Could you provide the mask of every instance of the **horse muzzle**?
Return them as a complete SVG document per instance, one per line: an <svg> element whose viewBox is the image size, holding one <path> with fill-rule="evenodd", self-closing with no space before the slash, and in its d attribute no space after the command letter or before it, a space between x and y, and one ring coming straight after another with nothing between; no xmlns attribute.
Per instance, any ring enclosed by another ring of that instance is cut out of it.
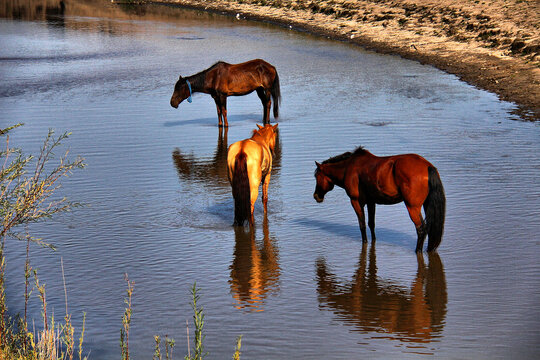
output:
<svg viewBox="0 0 540 360"><path fill-rule="evenodd" d="M316 193L315 192L313 196L314 198L317 202L318 203L322 203L324 199L324 195L323 197L321 197Z"/></svg>
<svg viewBox="0 0 540 360"><path fill-rule="evenodd" d="M170 105L174 108L178 108L180 102L173 98L171 98L170 103Z"/></svg>

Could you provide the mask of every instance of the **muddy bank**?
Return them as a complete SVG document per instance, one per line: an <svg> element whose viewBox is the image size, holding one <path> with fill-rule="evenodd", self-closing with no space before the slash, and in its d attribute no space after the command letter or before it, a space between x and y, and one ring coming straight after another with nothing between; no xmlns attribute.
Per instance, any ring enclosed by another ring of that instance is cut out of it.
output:
<svg viewBox="0 0 540 360"><path fill-rule="evenodd" d="M503 100L517 103L519 115L528 120L540 120L540 15L540 2L523 0L463 1L456 4L453 0L336 0L310 1L276 0L162 0L157 2L230 14L238 18L273 22L284 26L354 43L382 53L395 54L427 64L456 75L468 83L495 93Z"/></svg>

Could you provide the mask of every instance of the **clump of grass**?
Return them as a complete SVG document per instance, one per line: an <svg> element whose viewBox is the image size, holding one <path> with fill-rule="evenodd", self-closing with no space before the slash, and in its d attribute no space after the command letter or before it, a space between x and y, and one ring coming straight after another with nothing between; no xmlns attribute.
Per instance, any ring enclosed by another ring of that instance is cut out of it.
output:
<svg viewBox="0 0 540 360"><path fill-rule="evenodd" d="M191 300L191 305L193 312L194 333L193 356L191 353L191 349L189 325L188 321L186 319L187 347L187 355L185 355L184 360L203 360L208 354L204 349L204 343L205 339L204 330L205 316L203 308L200 304L201 294L200 296L200 291L195 282L190 290ZM173 349L176 342L165 334L165 352L166 360L172 360ZM154 336L155 348L153 360L162 360L161 343L161 337L157 335ZM241 335L237 337L235 351L233 355L233 360L240 360L240 354L242 336Z"/></svg>
<svg viewBox="0 0 540 360"><path fill-rule="evenodd" d="M173 356L173 349L175 345L175 340L167 337L169 336L165 334L165 350L166 360L172 360ZM157 336L154 336L155 344L155 351L152 359L155 360L162 360L161 349L160 345L161 341L161 337L159 335L155 335Z"/></svg>
<svg viewBox="0 0 540 360"><path fill-rule="evenodd" d="M64 290L66 298L66 313L64 317L64 322L57 323L53 314L49 318L45 285L40 282L36 270L31 267L29 260L29 239L27 245L27 255L25 267L25 292L24 296L25 304L24 317L19 317L15 323L10 317L2 319L4 325L1 336L3 342L0 348L0 359L13 360L73 360L75 348L75 332L67 306L67 289L64 280ZM28 330L27 313L27 304L33 289L37 290L37 294L41 304L43 326L41 330L32 332ZM83 323L78 345L78 360L88 359L82 355L86 316L83 312ZM30 280L33 275L33 287L29 289ZM2 254L2 264L6 263Z"/></svg>

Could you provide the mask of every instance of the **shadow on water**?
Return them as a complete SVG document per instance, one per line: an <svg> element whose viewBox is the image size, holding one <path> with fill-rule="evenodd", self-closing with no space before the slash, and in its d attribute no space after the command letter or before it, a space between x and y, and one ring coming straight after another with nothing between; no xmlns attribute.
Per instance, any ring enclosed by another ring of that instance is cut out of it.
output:
<svg viewBox="0 0 540 360"><path fill-rule="evenodd" d="M202 125L217 126L218 122L217 115L216 117L204 118L192 119L188 120L168 121L163 123L163 127L174 127L181 126L198 125ZM228 120L229 124L240 123L251 120L258 119L257 121L262 124L261 120L259 119L260 115L250 114L244 114L242 115L229 115Z"/></svg>
<svg viewBox="0 0 540 360"><path fill-rule="evenodd" d="M417 343L428 343L442 336L447 310L447 286L442 261L437 253L428 254L429 264L425 266L423 254L417 254L418 268L415 278L410 287L397 284L393 281L378 277L376 261L375 246L370 246L369 259L367 252L368 244L363 244L357 270L350 282L343 284L338 282L336 276L332 273L323 257L316 260L316 275L318 298L321 308L328 309L332 311L348 324L354 326L358 331L368 333L375 332L382 335L374 335L373 338L384 338Z"/></svg>
<svg viewBox="0 0 540 360"><path fill-rule="evenodd" d="M358 225L346 224L324 220L308 218L304 218L306 217L293 220L298 224L311 228L318 228L316 229L330 234L349 238L355 240L361 241L361 234ZM416 238L395 230L384 228L376 228L377 242L389 243L414 249L416 244Z"/></svg>
<svg viewBox="0 0 540 360"><path fill-rule="evenodd" d="M235 227L235 247L233 255L233 260L230 266L230 286L232 295L235 300L235 307L238 309L247 309L251 311L263 311L264 301L268 295L279 293L279 279L280 275L279 256L276 240L270 236L267 217L265 216L263 222L263 239L257 242L255 230L251 230L251 227Z"/></svg>

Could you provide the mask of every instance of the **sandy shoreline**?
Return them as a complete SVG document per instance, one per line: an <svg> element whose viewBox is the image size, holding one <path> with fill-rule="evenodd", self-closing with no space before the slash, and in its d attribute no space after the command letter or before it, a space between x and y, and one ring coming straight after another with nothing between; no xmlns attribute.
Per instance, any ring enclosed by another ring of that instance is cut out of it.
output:
<svg viewBox="0 0 540 360"><path fill-rule="evenodd" d="M527 120L540 120L540 14L540 2L533 0L494 0L490 1L466 0L455 2L451 0L340 0L305 1L283 0L162 0L155 3L167 3L179 6L225 13L247 19L271 22L339 40L347 41L381 53L395 54L427 64L456 75L461 79L477 87L497 94L501 100L511 101L518 105L517 113Z"/></svg>

